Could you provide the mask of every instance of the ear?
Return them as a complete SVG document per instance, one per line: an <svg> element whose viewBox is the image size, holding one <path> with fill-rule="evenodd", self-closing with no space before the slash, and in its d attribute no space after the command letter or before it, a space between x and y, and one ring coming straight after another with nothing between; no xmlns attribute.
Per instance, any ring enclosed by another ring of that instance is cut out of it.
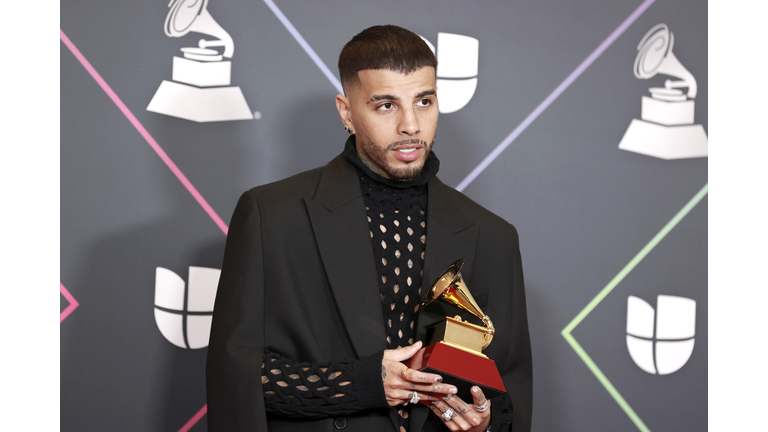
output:
<svg viewBox="0 0 768 432"><path fill-rule="evenodd" d="M339 113L340 118L343 124L348 128L353 129L353 126L351 120L351 106L350 102L348 98L338 93L335 100L336 106Z"/></svg>

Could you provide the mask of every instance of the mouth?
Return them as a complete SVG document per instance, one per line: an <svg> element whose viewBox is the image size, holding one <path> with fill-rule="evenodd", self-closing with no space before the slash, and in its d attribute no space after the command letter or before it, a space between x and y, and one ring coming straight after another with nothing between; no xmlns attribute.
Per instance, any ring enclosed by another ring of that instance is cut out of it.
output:
<svg viewBox="0 0 768 432"><path fill-rule="evenodd" d="M418 159L422 154L424 152L425 146L418 144L410 144L398 146L393 149L394 154L397 159L403 162L411 162Z"/></svg>

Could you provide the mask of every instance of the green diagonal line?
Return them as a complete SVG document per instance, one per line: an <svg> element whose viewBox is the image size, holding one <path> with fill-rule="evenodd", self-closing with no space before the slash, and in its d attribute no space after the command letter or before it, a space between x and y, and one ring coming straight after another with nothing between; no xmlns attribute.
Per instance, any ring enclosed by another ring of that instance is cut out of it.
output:
<svg viewBox="0 0 768 432"><path fill-rule="evenodd" d="M572 335L563 333L563 335L571 346L610 394L629 417L639 430L643 432L651 432L625 400L593 361Z"/></svg>
<svg viewBox="0 0 768 432"><path fill-rule="evenodd" d="M708 182L645 246L587 305L561 332L563 336L591 371L630 418L640 431L649 432L649 430L624 399L576 340L571 333L594 309L657 245L708 193Z"/></svg>

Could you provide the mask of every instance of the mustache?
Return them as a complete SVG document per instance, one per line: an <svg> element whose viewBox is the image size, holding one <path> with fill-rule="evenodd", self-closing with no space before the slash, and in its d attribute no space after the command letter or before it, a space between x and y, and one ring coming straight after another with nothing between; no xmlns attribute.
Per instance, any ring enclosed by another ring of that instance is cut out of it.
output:
<svg viewBox="0 0 768 432"><path fill-rule="evenodd" d="M409 138L411 139L407 139L394 142L390 143L387 147L387 150L391 150L398 146L402 145L413 144L419 144L423 146L423 147L427 147L428 145L425 141L418 138Z"/></svg>

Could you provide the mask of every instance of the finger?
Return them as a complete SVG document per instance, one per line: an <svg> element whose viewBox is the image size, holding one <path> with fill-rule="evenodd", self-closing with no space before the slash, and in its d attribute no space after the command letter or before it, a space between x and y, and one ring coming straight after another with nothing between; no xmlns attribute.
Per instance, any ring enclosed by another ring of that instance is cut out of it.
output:
<svg viewBox="0 0 768 432"><path fill-rule="evenodd" d="M436 400L441 396L431 395L427 393L422 393L402 390L390 392L401 404L405 405L409 403L417 403L422 400Z"/></svg>
<svg viewBox="0 0 768 432"><path fill-rule="evenodd" d="M485 414L489 413L490 405L490 401L487 400L484 394L480 388L474 385L471 390L473 397L474 409L481 414Z"/></svg>
<svg viewBox="0 0 768 432"><path fill-rule="evenodd" d="M393 390L385 394L387 401L390 406L405 405L409 403L417 403L422 400L437 400L441 397L437 395L431 395L427 393L409 392L402 390ZM416 398L414 398L414 393L416 393Z"/></svg>
<svg viewBox="0 0 768 432"><path fill-rule="evenodd" d="M460 398L451 395L444 397L442 401L436 401L435 406L443 413L451 413L451 419L447 420L441 416L441 417L446 424L453 423L463 430L468 430L471 426L469 422L463 417L462 410L465 414L467 411L466 407L460 410L450 404L449 401ZM447 397L448 401L445 401Z"/></svg>
<svg viewBox="0 0 768 432"><path fill-rule="evenodd" d="M468 403L456 396L448 395L443 398L443 401L447 403L451 407L460 415L462 419L468 423L470 427L476 427L484 423L490 415L490 411L479 412L478 410L473 407L471 403Z"/></svg>
<svg viewBox="0 0 768 432"><path fill-rule="evenodd" d="M436 400L446 394L450 394L458 390L454 386L443 384L433 384L429 385L423 384L418 384L402 380L401 373L397 370L404 371L408 369L401 363L387 360L386 362L388 366L382 373L385 395L389 405L394 406L410 400L414 391L424 394L424 400ZM420 372L415 375L421 375Z"/></svg>
<svg viewBox="0 0 768 432"><path fill-rule="evenodd" d="M422 345L422 341L418 341L414 344L409 346L393 349L385 350L383 357L385 359L387 359L401 362L409 359L420 349Z"/></svg>
<svg viewBox="0 0 768 432"><path fill-rule="evenodd" d="M441 401L443 396L440 394L434 394L426 392L417 392L402 390L393 390L385 391L385 395L387 402L390 406L405 405L408 403L417 403L421 401ZM416 393L416 398L414 398L414 393Z"/></svg>
<svg viewBox="0 0 768 432"><path fill-rule="evenodd" d="M474 426L480 423L482 419L474 409L470 407L471 406L457 396L452 395L448 395L442 398L450 407L466 421Z"/></svg>
<svg viewBox="0 0 768 432"><path fill-rule="evenodd" d="M444 396L443 394L438 394L427 392L416 391L417 394L420 401L442 401ZM413 397L413 392L407 393L409 400Z"/></svg>
<svg viewBox="0 0 768 432"><path fill-rule="evenodd" d="M458 390L455 386L448 384L418 384L411 382L407 384L407 388L414 391L434 393L442 395L456 394Z"/></svg>
<svg viewBox="0 0 768 432"><path fill-rule="evenodd" d="M401 373L401 377L405 376L405 380L416 383L442 383L442 378L440 375L423 372L413 369L407 368L403 370L406 373ZM454 386L450 386L454 388Z"/></svg>
<svg viewBox="0 0 768 432"><path fill-rule="evenodd" d="M386 379L389 384L393 386L402 387L403 385L405 373L410 369L401 362L392 360L383 360L383 367L385 364L387 375Z"/></svg>
<svg viewBox="0 0 768 432"><path fill-rule="evenodd" d="M445 421L442 417L443 412L436 406L436 405L432 404L428 407L433 411L433 413L439 417L440 417L443 422L451 431L455 431L459 430L458 425L453 422L449 421Z"/></svg>
<svg viewBox="0 0 768 432"><path fill-rule="evenodd" d="M460 397L453 395L447 395L442 398L444 402L445 402L452 408L462 414L466 414L470 408L469 405L464 402Z"/></svg>

